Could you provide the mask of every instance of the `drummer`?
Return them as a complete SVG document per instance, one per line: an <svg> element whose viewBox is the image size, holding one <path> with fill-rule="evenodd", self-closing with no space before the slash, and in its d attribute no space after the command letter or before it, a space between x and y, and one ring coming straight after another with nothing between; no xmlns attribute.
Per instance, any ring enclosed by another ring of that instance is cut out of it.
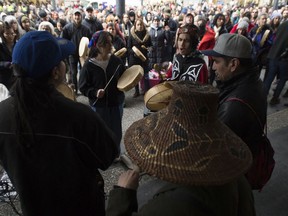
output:
<svg viewBox="0 0 288 216"><path fill-rule="evenodd" d="M179 27L176 44L177 52L174 56L173 61L173 65L172 74L166 74L170 80L181 80L198 81L202 83L208 83L208 71L207 66L203 58L203 55L196 49L199 42L199 32L198 27L192 24L186 24L183 26Z"/></svg>
<svg viewBox="0 0 288 216"><path fill-rule="evenodd" d="M110 129L115 133L118 146L118 157L120 154L120 144L122 136L122 123L123 105L125 97L124 93L116 88L118 80L125 70L124 65L120 58L112 54L111 53L113 47L112 42L113 37L108 31L97 31L92 37L88 46L90 50L88 58L85 62L81 71L79 81L79 88L82 94L88 97L91 108L100 115Z"/></svg>
<svg viewBox="0 0 288 216"><path fill-rule="evenodd" d="M149 34L142 19L137 19L132 27L130 31L130 34L128 38L128 42L127 47L129 51L129 67L133 66L134 65L139 65L143 67L144 71L144 92L145 92L149 89L148 68L148 63L147 59L148 47L151 47L152 45L151 39ZM143 54L146 59L144 62L132 49L133 45L134 46ZM133 96L134 98L140 96L139 85L138 83L135 87L135 92Z"/></svg>
<svg viewBox="0 0 288 216"><path fill-rule="evenodd" d="M11 180L19 195L23 215L98 215L105 215L104 181L98 169L106 170L112 163L117 153L117 149L114 137L111 132L99 117L83 104L77 103L65 98L52 87L56 79L65 75L66 70L63 61L70 54L75 52L75 47L72 42L64 39L56 39L49 33L45 31L33 31L25 33L16 44L12 52L13 72L16 80L11 89L11 97L0 103L0 131L1 135L0 150L0 162Z"/></svg>

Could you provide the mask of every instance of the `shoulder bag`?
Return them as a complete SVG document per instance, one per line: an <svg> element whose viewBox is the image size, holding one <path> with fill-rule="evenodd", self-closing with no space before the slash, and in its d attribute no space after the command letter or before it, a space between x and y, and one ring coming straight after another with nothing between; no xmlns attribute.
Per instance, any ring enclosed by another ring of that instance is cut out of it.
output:
<svg viewBox="0 0 288 216"><path fill-rule="evenodd" d="M246 177L252 188L252 190L257 190L261 191L264 186L269 180L270 179L275 166L274 154L274 150L267 136L265 131L264 130L261 138L258 142L256 146L258 146L257 150L253 156L253 162L251 167L246 174ZM259 126L262 132L262 130L263 126L260 120L260 119L254 109L245 101L239 98L234 97L236 98L229 98L225 101L237 101L243 104L250 109L254 115L257 119Z"/></svg>

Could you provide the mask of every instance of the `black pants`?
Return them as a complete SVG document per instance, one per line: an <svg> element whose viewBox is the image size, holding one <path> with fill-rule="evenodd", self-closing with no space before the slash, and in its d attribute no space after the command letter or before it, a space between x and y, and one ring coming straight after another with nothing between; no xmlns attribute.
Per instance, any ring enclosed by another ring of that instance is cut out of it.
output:
<svg viewBox="0 0 288 216"><path fill-rule="evenodd" d="M77 74L78 76L78 64L79 64L81 68L81 66L79 61L79 57L72 55L74 56L69 56L69 62L71 78L71 81L74 85L76 93L77 93L78 87ZM70 81L69 79L68 84Z"/></svg>

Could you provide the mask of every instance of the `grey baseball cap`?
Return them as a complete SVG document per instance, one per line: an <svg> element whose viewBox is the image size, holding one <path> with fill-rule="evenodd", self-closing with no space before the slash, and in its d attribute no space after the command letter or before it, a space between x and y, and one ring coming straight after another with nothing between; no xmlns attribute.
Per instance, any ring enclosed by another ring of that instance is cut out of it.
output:
<svg viewBox="0 0 288 216"><path fill-rule="evenodd" d="M76 13L82 14L82 12L79 8L75 8L73 11L73 14L77 14Z"/></svg>
<svg viewBox="0 0 288 216"><path fill-rule="evenodd" d="M245 37L241 35L235 34L226 33L221 35L220 35L213 49L214 50L202 50L201 52L205 55L209 56L222 57L226 57L224 56L231 57L248 59L252 57L252 46L250 41Z"/></svg>

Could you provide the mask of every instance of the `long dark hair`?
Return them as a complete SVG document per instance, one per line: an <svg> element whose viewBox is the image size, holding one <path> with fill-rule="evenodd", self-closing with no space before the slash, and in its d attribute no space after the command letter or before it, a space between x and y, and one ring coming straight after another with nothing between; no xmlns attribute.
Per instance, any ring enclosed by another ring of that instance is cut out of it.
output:
<svg viewBox="0 0 288 216"><path fill-rule="evenodd" d="M0 36L2 40L2 41L6 42L6 38L4 37L4 33L9 30L14 28L12 28L12 24L11 26L8 22L3 22L3 25L0 32ZM16 37L15 35L14 42L16 42ZM14 30L13 31L14 33ZM15 34L16 36L16 33Z"/></svg>
<svg viewBox="0 0 288 216"><path fill-rule="evenodd" d="M221 13L219 13L215 15L212 23L213 26L217 26L217 19L221 17L223 17L224 19L223 27L225 25L225 16Z"/></svg>
<svg viewBox="0 0 288 216"><path fill-rule="evenodd" d="M18 144L23 147L24 150L31 147L35 144L35 137L33 121L34 117L39 111L43 111L43 109L51 109L53 108L51 96L54 86L49 83L50 74L45 75L38 79L32 79L25 76L26 71L22 69L19 65L13 65L13 71L16 78L15 82L10 91L11 96L14 98L15 120L17 122L16 127L16 139Z"/></svg>
<svg viewBox="0 0 288 216"><path fill-rule="evenodd" d="M93 40L93 36L95 41L93 42L91 47L90 48L89 54L89 58L93 58L98 56L101 52L99 48L104 46L109 42L108 40L109 36L113 41L113 37L112 34L106 31L100 31L99 30L99 35L97 35L98 32L97 32L93 35L91 40Z"/></svg>

